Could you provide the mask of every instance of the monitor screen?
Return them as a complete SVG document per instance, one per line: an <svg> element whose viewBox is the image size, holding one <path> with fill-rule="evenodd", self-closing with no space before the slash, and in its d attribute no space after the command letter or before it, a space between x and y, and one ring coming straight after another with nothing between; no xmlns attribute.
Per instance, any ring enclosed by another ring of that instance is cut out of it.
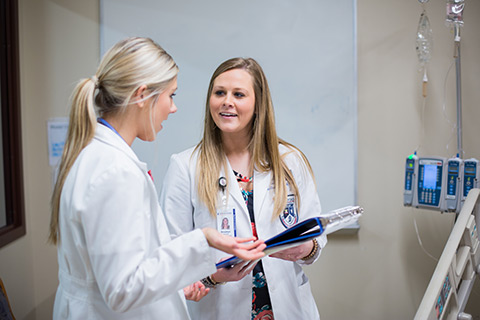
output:
<svg viewBox="0 0 480 320"><path fill-rule="evenodd" d="M465 172L470 173L475 173L475 168L473 167L465 167Z"/></svg>
<svg viewBox="0 0 480 320"><path fill-rule="evenodd" d="M423 185L425 189L436 189L437 185L437 165L424 165Z"/></svg>

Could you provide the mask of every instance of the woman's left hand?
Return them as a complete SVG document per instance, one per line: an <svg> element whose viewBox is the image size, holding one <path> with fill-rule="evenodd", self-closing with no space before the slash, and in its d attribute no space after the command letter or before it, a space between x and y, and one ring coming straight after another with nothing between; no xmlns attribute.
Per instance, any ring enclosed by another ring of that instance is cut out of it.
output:
<svg viewBox="0 0 480 320"><path fill-rule="evenodd" d="M198 281L188 286L183 289L184 293L186 299L198 302L199 301L205 296L209 293L210 289L205 287L200 281Z"/></svg>
<svg viewBox="0 0 480 320"><path fill-rule="evenodd" d="M307 256L311 253L314 246L313 240L304 243L298 246L286 249L275 253L269 256L289 261L297 261Z"/></svg>
<svg viewBox="0 0 480 320"><path fill-rule="evenodd" d="M253 260L257 260L264 257L266 255L263 252L266 246L263 240L257 240L253 237L249 238L245 238L233 237L219 233L218 231L210 227L206 227L201 229L202 230L208 242L209 246L231 254L236 256L241 259L247 261Z"/></svg>

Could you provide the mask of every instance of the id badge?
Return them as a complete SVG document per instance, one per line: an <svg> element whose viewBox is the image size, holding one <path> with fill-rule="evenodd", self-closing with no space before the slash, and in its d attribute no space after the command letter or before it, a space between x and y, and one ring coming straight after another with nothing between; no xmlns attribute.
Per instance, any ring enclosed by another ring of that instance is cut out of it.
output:
<svg viewBox="0 0 480 320"><path fill-rule="evenodd" d="M228 235L234 237L236 236L236 213L235 208L225 208L217 212L217 229L221 234Z"/></svg>

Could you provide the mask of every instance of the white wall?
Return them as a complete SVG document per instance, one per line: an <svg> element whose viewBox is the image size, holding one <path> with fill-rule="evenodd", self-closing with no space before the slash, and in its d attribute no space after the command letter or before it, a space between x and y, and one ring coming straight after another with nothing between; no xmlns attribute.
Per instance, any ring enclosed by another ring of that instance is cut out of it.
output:
<svg viewBox="0 0 480 320"><path fill-rule="evenodd" d="M417 73L418 63L415 51L415 33L421 9L418 1L376 0L359 0L358 7L358 201L366 210L358 234L351 236L332 236L319 262L314 266L307 268L323 320L354 319L412 319L437 262L423 252L417 240L413 220L415 216L424 246L432 256L439 257L453 223L453 216L425 210L416 210L402 207L403 170L405 157L421 143L420 154L451 156L456 150L456 135L442 113L445 77L452 60L452 34L444 24L445 0L429 0L427 10L434 33L434 55L429 67L430 75L429 92L422 122L421 74ZM99 46L98 23L99 19L98 0L20 0L20 49L22 97L23 151L24 157L27 235L0 250L0 275L5 283L17 320L50 319L55 288L57 268L55 249L45 244L48 229L51 182L47 151L46 124L47 118L67 116L67 101L75 82L81 77L90 77L97 67ZM480 1L467 0L462 33L462 74L463 130L465 157L480 157L479 135L480 65ZM446 113L449 120L455 122L455 77L453 68L447 80ZM478 280L470 301L480 301ZM480 310L470 303L469 308L479 317ZM421 142L422 125L425 133Z"/></svg>

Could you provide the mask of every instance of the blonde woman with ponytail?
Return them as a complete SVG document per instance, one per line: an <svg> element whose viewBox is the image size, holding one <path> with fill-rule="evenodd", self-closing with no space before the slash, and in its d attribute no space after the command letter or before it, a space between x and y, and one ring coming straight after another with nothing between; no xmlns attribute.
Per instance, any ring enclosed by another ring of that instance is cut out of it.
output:
<svg viewBox="0 0 480 320"><path fill-rule="evenodd" d="M158 203L156 190L145 163L141 162L130 147L136 138L146 141L153 141L170 113L178 110L173 100L177 85L178 68L172 58L158 44L147 38L128 38L116 44L104 56L95 75L79 82L73 93L68 134L52 199L52 214L49 241L58 246L59 284L55 301L53 319L190 319L185 303L185 298L198 300L209 291L197 281L214 272L216 259L210 247L250 259L261 258L264 245L261 241L251 242L252 237L238 239L221 234L214 229L206 227L186 234L171 241L163 213Z"/></svg>
<svg viewBox="0 0 480 320"><path fill-rule="evenodd" d="M211 78L207 94L203 138L197 146L172 156L162 189L161 204L166 211L167 224L173 237L181 236L197 228L211 227L231 236L267 239L306 219L320 215L321 208L311 167L305 155L296 147L279 138L276 132L273 106L266 77L260 65L253 58L233 58L222 63L214 72ZM220 319L248 320L253 319L319 319L319 314L311 292L308 280L301 267L316 261L327 241L325 235L316 239L266 257L257 263L238 264L230 268L223 268L203 279L203 283L212 290L198 302L187 302L193 319L201 320ZM223 252L217 252L217 261L227 257ZM224 219L228 220L230 228L222 227Z"/></svg>

